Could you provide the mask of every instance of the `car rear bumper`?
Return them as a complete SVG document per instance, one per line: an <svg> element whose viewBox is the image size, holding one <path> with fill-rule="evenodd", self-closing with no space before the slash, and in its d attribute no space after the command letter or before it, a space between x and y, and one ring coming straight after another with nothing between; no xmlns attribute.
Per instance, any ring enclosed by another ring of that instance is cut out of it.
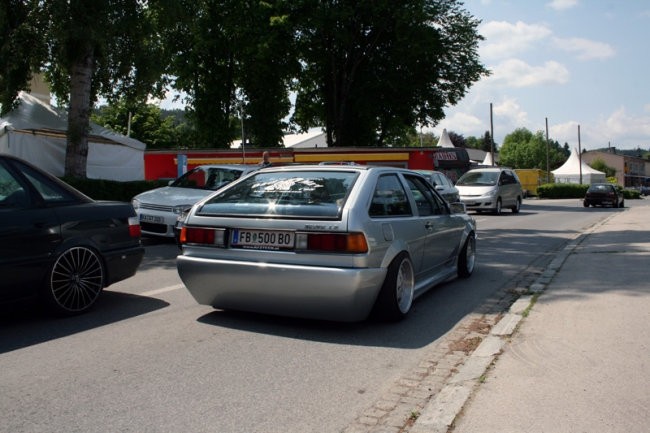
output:
<svg viewBox="0 0 650 433"><path fill-rule="evenodd" d="M140 246L135 246L130 248L117 250L103 253L107 267L108 277L107 286L113 283L123 280L132 276L135 274L143 258L145 251L144 247Z"/></svg>
<svg viewBox="0 0 650 433"><path fill-rule="evenodd" d="M238 310L305 318L350 322L359 321L367 318L373 306L386 275L386 270L381 268L341 268L306 266L223 260L197 258L183 255L177 258L177 267L181 279L191 294L199 304L210 305L216 308Z"/></svg>

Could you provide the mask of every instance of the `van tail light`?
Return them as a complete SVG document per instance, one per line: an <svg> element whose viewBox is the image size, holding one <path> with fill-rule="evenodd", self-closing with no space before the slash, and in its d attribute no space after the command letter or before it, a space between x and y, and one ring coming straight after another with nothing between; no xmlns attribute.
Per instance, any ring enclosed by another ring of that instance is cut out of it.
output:
<svg viewBox="0 0 650 433"><path fill-rule="evenodd" d="M359 254L368 252L368 245L364 233L299 233L296 240L297 244L296 249L315 252Z"/></svg>
<svg viewBox="0 0 650 433"><path fill-rule="evenodd" d="M183 226L180 233L179 240L181 244L198 244L203 245L218 246L222 247L225 246L225 230L212 228L192 227Z"/></svg>
<svg viewBox="0 0 650 433"><path fill-rule="evenodd" d="M129 217L128 219L129 233L130 237L136 238L140 238L141 236L141 227L139 223L139 220L137 216L133 216L135 217Z"/></svg>

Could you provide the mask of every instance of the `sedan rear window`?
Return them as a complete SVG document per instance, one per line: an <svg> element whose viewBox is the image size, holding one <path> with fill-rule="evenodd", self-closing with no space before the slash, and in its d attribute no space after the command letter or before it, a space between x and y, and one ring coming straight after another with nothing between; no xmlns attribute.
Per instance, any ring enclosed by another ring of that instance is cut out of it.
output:
<svg viewBox="0 0 650 433"><path fill-rule="evenodd" d="M286 171L258 173L225 189L208 200L198 211L197 215L250 216L283 216L309 218L340 218L340 212L357 177L357 172L314 171Z"/></svg>

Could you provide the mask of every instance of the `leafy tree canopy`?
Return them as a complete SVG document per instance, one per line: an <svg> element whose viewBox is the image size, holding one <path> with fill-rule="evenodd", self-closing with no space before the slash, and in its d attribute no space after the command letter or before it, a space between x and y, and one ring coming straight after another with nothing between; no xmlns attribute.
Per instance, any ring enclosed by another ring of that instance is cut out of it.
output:
<svg viewBox="0 0 650 433"><path fill-rule="evenodd" d="M127 135L146 144L148 149L156 149L179 148L187 147L187 143L182 136L191 134L186 123L178 122L173 115L163 116L162 110L154 104L137 104L130 106L124 99L111 104L102 106L95 110L91 117L92 121L120 134Z"/></svg>
<svg viewBox="0 0 650 433"><path fill-rule="evenodd" d="M549 163L548 165L550 170L556 169L566 161L567 156L557 141L547 142L541 130L534 134L526 128L519 128L506 136L500 150L499 157L500 165L521 169L539 169L546 170L547 166L547 153Z"/></svg>
<svg viewBox="0 0 650 433"><path fill-rule="evenodd" d="M482 38L477 31L478 21L461 8L461 3L453 0L408 0L397 2L391 0L375 1L341 0L336 2L301 1L299 12L294 15L298 47L303 69L296 83L297 96L293 122L305 129L311 126L326 125L329 146L383 146L418 124L424 126L434 125L444 116L443 107L459 102L471 85L489 72L480 64L477 52L478 43Z"/></svg>

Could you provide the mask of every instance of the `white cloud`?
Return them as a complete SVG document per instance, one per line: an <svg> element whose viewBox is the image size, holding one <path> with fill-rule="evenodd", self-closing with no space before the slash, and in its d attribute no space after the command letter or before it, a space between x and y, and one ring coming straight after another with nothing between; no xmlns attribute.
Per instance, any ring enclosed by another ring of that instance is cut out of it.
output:
<svg viewBox="0 0 650 433"><path fill-rule="evenodd" d="M554 41L557 47L565 51L578 53L578 60L604 59L613 57L616 53L613 47L608 44L581 38L556 38Z"/></svg>
<svg viewBox="0 0 650 433"><path fill-rule="evenodd" d="M480 50L481 57L491 59L506 58L528 50L538 41L548 38L552 33L550 29L544 25L534 24L529 24L519 21L514 24L503 21L491 21L482 26L478 32L486 38L481 45Z"/></svg>
<svg viewBox="0 0 650 433"><path fill-rule="evenodd" d="M648 136L650 136L650 118L646 116L639 116L637 117L628 115L625 108L621 107L610 115L607 119L604 124L607 133L615 137L644 138L646 141Z"/></svg>
<svg viewBox="0 0 650 433"><path fill-rule="evenodd" d="M493 73L486 79L497 83L503 86L507 86L520 88L546 84L563 84L569 81L569 73L568 69L558 62L552 61L548 61L540 66L533 66L519 59L510 59L490 68Z"/></svg>
<svg viewBox="0 0 650 433"><path fill-rule="evenodd" d="M587 122L568 121L564 123L555 125L549 125L550 138L557 141L562 145L567 142L571 149L578 148L578 126L580 126L580 148L590 150L604 148L609 146L630 149L640 147L645 148L649 146L648 139L650 135L650 118L646 116L635 116L629 115L624 107L620 107L604 119Z"/></svg>
<svg viewBox="0 0 650 433"><path fill-rule="evenodd" d="M515 98L506 98L493 106L493 114L495 118L498 117L502 125L505 117L505 125L513 126L513 130L529 123L528 118L528 113L524 111Z"/></svg>
<svg viewBox="0 0 650 433"><path fill-rule="evenodd" d="M549 3L547 3L547 6L555 10L561 11L565 10L570 9L578 5L579 1L577 0L553 0Z"/></svg>

